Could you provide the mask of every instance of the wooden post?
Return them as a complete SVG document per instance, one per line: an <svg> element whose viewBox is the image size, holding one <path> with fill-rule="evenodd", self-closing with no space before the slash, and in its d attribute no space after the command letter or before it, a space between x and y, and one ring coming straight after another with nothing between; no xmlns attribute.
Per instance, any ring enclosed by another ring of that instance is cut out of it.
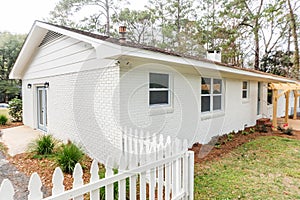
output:
<svg viewBox="0 0 300 200"><path fill-rule="evenodd" d="M297 108L298 94L297 90L292 91L294 92L294 113L293 118L294 120L297 119Z"/></svg>
<svg viewBox="0 0 300 200"><path fill-rule="evenodd" d="M272 99L273 103L273 115L272 126L272 130L277 130L277 102L278 96L277 98L278 94L278 90L277 89L273 89L273 98L272 96L273 100Z"/></svg>
<svg viewBox="0 0 300 200"><path fill-rule="evenodd" d="M286 101L285 108L285 123L288 123L288 119L289 107L289 101L290 91L286 91L288 92L285 92L285 97Z"/></svg>

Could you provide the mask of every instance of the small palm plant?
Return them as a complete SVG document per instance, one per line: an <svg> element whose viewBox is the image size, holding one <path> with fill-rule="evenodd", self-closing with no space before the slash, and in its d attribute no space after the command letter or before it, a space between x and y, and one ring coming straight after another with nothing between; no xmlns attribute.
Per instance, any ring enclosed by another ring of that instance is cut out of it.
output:
<svg viewBox="0 0 300 200"><path fill-rule="evenodd" d="M74 144L70 142L66 143L68 144L63 144L60 150L57 154L57 162L58 164L61 168L63 172L70 173L70 175L73 171L75 167L76 163L78 163L82 160L84 156L84 152L78 147Z"/></svg>
<svg viewBox="0 0 300 200"><path fill-rule="evenodd" d="M56 145L56 141L53 137L52 135L44 135L40 137L32 143L31 143L29 147L30 151L35 153L39 155L48 155L52 154Z"/></svg>

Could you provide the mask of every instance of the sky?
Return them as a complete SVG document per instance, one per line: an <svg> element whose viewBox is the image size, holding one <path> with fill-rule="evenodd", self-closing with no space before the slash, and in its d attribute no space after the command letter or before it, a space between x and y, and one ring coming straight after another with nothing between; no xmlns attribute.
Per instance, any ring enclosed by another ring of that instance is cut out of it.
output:
<svg viewBox="0 0 300 200"><path fill-rule="evenodd" d="M0 32L6 31L17 34L27 34L30 30L35 20L39 20L43 21L43 19L47 18L50 11L54 9L55 5L60 1L58 0L0 0ZM131 5L135 7L132 9L139 9L143 8L145 2L148 2L145 0L129 0Z"/></svg>

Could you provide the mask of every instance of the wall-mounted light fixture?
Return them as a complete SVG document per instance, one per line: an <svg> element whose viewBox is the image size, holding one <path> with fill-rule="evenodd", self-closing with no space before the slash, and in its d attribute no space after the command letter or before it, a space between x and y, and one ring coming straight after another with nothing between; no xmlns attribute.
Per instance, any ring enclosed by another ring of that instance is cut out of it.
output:
<svg viewBox="0 0 300 200"><path fill-rule="evenodd" d="M120 36L119 40L121 43L125 43L126 41L126 26L119 26L119 32Z"/></svg>
<svg viewBox="0 0 300 200"><path fill-rule="evenodd" d="M28 83L27 86L28 89L31 89L32 88L32 84Z"/></svg>
<svg viewBox="0 0 300 200"><path fill-rule="evenodd" d="M49 82L45 82L44 85L45 88L49 88Z"/></svg>

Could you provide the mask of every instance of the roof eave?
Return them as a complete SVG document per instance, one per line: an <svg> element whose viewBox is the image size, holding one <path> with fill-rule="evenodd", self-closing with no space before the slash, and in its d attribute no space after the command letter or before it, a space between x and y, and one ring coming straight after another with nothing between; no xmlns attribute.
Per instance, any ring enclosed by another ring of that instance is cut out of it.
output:
<svg viewBox="0 0 300 200"><path fill-rule="evenodd" d="M27 65L31 59L35 51L36 50L46 34L49 30L62 34L67 36L72 37L77 39L88 43L95 47L97 46L102 42L98 40L84 35L60 28L49 24L37 21L35 21L25 41L17 59L13 68L9 76L10 79L22 79Z"/></svg>
<svg viewBox="0 0 300 200"><path fill-rule="evenodd" d="M297 81L285 78L286 77L275 76L267 73L250 71L251 70L245 70L234 67L230 67L220 64L213 62L208 62L197 60L192 59L178 56L166 55L162 53L153 52L141 49L137 50L136 48L128 47L122 47L119 51L119 53L115 53L115 55L111 55L105 58L112 59L121 59L123 58L142 59L145 61L159 61L171 63L175 63L180 65L191 66L198 68L206 69L211 70L216 70L222 72L235 74L241 76L253 77L258 80L273 81L282 82L297 83Z"/></svg>

